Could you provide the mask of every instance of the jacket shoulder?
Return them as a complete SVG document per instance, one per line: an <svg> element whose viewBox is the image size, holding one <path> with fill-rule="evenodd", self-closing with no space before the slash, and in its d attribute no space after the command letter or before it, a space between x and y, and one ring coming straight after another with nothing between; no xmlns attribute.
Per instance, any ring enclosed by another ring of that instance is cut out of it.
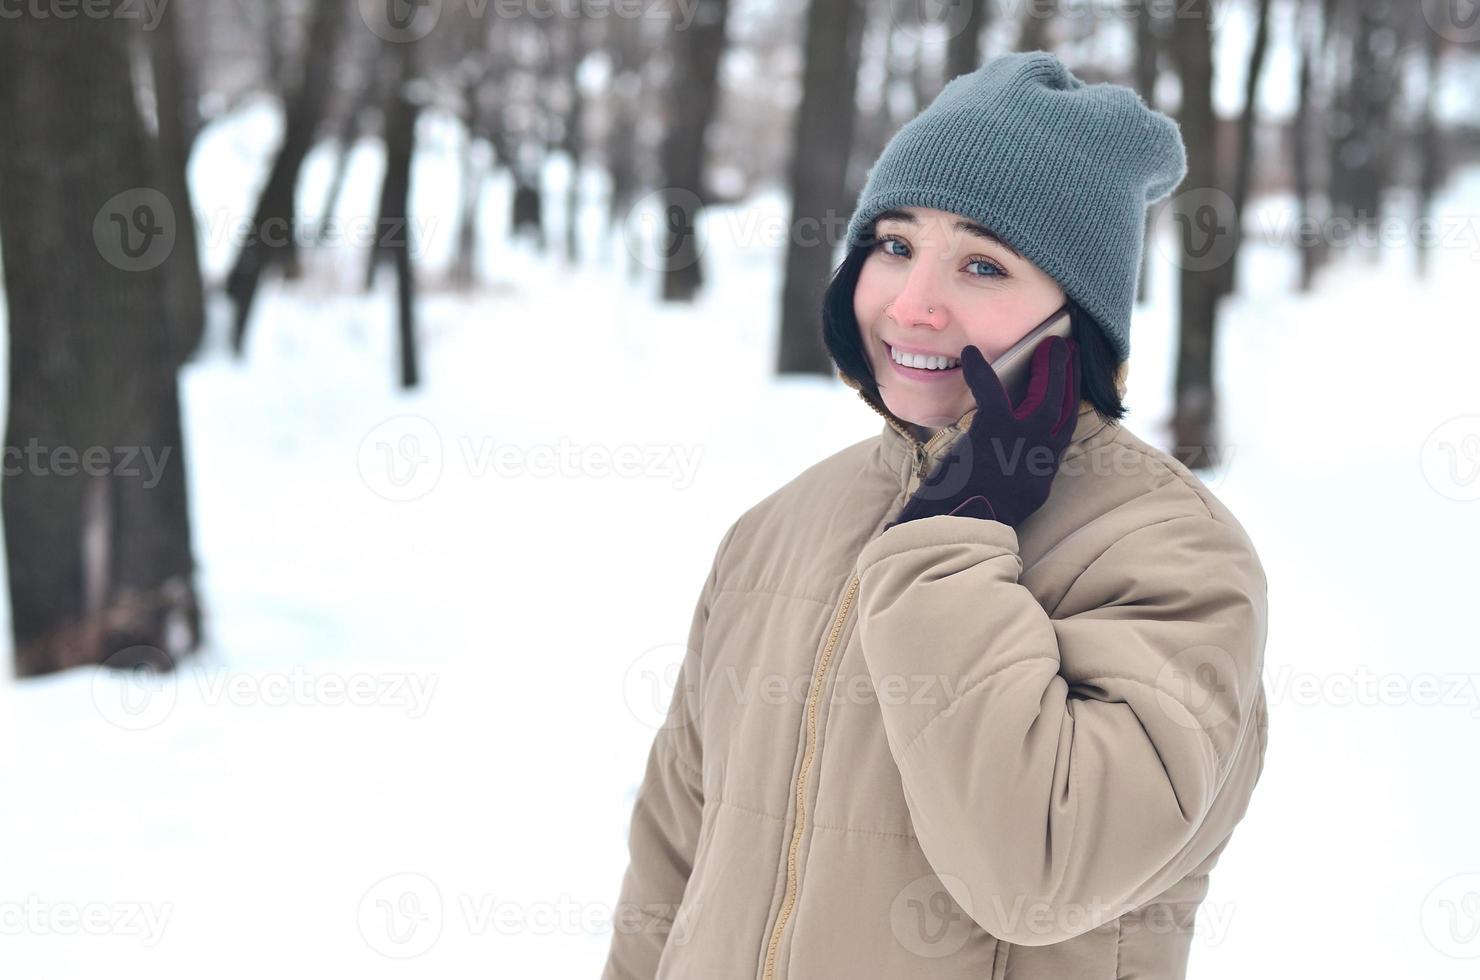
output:
<svg viewBox="0 0 1480 980"><path fill-rule="evenodd" d="M1073 523L1082 527L1093 521L1107 525L1120 535L1160 522L1182 518L1204 518L1224 526L1257 564L1257 553L1244 528L1225 503L1198 476L1174 456L1147 441L1122 424L1110 423L1089 439L1065 452L1053 491L1062 495L1067 506L1088 508Z"/></svg>
<svg viewBox="0 0 1480 980"><path fill-rule="evenodd" d="M902 487L880 456L880 439L876 436L853 443L809 465L743 511L735 523L732 561L728 572L743 579L777 579L785 566L799 567L800 555L806 555L805 566L823 553L861 549Z"/></svg>
<svg viewBox="0 0 1480 980"><path fill-rule="evenodd" d="M878 458L880 440L875 436L849 445L812 464L755 503L743 513L741 520L752 525L758 525L784 514L814 515L819 512L836 510L845 491L859 482L877 478L883 472L882 463Z"/></svg>

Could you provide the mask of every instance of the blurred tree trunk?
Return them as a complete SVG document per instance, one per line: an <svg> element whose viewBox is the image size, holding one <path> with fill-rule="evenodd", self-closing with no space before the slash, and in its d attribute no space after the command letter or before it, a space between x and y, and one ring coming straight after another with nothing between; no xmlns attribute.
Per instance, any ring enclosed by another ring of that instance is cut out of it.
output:
<svg viewBox="0 0 1480 980"><path fill-rule="evenodd" d="M461 185L459 208L459 221L456 250L450 276L451 284L460 289L470 289L476 281L476 261L478 234L478 216L483 186L487 178L487 168L479 158L477 143L481 129L479 94L482 78L477 77L467 80L462 92L466 139L460 161Z"/></svg>
<svg viewBox="0 0 1480 980"><path fill-rule="evenodd" d="M1335 81L1337 95L1330 147L1332 216L1339 226L1372 241L1383 210L1383 195L1389 182L1392 132L1391 113L1400 81L1402 45L1392 22L1392 10L1384 0L1355 0L1351 6L1339 8L1355 19L1343 39L1348 45L1349 77ZM1376 248L1367 253L1375 259Z"/></svg>
<svg viewBox="0 0 1480 980"><path fill-rule="evenodd" d="M25 677L85 664L167 669L200 643L196 590L176 375L197 334L171 307L172 283L188 278L177 266L197 261L175 236L190 214L177 214L155 167L159 154L141 120L130 79L128 19L79 17L36 19L22 29L0 28L0 132L26 134L0 152L0 230L9 321L9 377L3 512L16 675Z"/></svg>
<svg viewBox="0 0 1480 980"><path fill-rule="evenodd" d="M205 305L193 201L188 182L188 163L201 123L195 100L193 74L181 52L177 6L167 3L161 10L157 29L147 33L149 40L148 53L156 100L157 132L155 169L159 175L161 190L169 200L176 218L178 260L167 264L169 276L168 297L170 313L176 334L188 349L194 351L204 333Z"/></svg>
<svg viewBox="0 0 1480 980"><path fill-rule="evenodd" d="M606 18L604 44L612 59L609 90L610 122L607 130L604 154L611 187L606 218L606 239L609 243L614 232L624 225L636 201L642 181L638 134L645 88L643 72L645 61L639 31L643 22L624 18ZM642 269L633 250L627 249L628 275L635 278Z"/></svg>
<svg viewBox="0 0 1480 980"><path fill-rule="evenodd" d="M349 105L339 121L339 127L335 137L335 162L329 183L320 210L315 241L321 245L326 243L335 229L335 216L348 172L350 158L362 132L364 115L375 103L378 95L374 73L371 72L358 94Z"/></svg>
<svg viewBox="0 0 1480 980"><path fill-rule="evenodd" d="M922 107L915 100L915 88L911 82L914 52L904 44L908 37L896 27L894 7L875 3L869 9L870 24L865 27L865 35L882 32L885 38L881 64L864 72L864 77L873 74L882 76L880 84L880 104L872 111L855 109L854 145L851 151L852 164L849 169L843 196L846 202L855 202L862 190L868 170L877 159L894 133ZM908 99L898 98L896 93L908 93Z"/></svg>
<svg viewBox="0 0 1480 980"><path fill-rule="evenodd" d="M664 300L691 300L702 286L704 277L696 238L698 215L708 197L704 181L706 134L718 100L718 69L725 48L729 0L691 0L692 22L687 30L669 32L672 72L668 85L668 115L661 153L665 198L662 255L663 274L661 295Z"/></svg>
<svg viewBox="0 0 1480 980"><path fill-rule="evenodd" d="M565 259L570 265L577 265L580 261L580 244L579 225L581 198L580 183L584 153L583 130L586 108L584 94L580 84L579 70L587 55L587 48L583 20L573 20L561 33L561 81L568 89L569 101L562 118L560 148L569 161L570 180L566 188L564 242Z"/></svg>
<svg viewBox="0 0 1480 980"><path fill-rule="evenodd" d="M1436 116L1437 95L1441 81L1441 69L1444 40L1439 31L1429 30L1427 34L1424 52L1427 85L1419 140L1418 203L1419 228L1434 226L1434 199L1443 182L1445 172L1443 133ZM1434 243L1425 236L1419 235L1416 244L1417 271L1420 278L1427 278L1430 272L1431 249Z"/></svg>
<svg viewBox="0 0 1480 980"><path fill-rule="evenodd" d="M1183 240L1178 252L1183 258L1201 253L1205 244L1195 239L1206 233L1208 203L1204 196L1219 189L1216 142L1216 119L1213 106L1212 0L1188 0L1174 18L1172 49L1181 79L1182 101L1179 120L1187 152L1188 172L1177 201L1176 221ZM1220 268L1203 269L1200 262L1185 261L1180 271L1179 340L1174 392L1174 412L1172 420L1173 454L1189 468L1201 468L1218 458L1213 360Z"/></svg>
<svg viewBox="0 0 1480 980"><path fill-rule="evenodd" d="M1141 0L1127 0L1135 20L1135 87L1149 107L1156 108L1156 86L1159 76L1159 68L1162 43L1157 27L1153 5ZM1150 262L1156 212L1148 208L1145 222L1137 290L1137 303L1145 303L1149 292Z"/></svg>
<svg viewBox="0 0 1480 980"><path fill-rule="evenodd" d="M928 105L943 86L943 81L937 72L932 70L930 52L934 46L933 39L928 39L920 23L916 23L912 28L911 59L910 82L915 93L914 100L916 104L921 106ZM917 4L915 8L917 17L919 12Z"/></svg>
<svg viewBox="0 0 1480 980"><path fill-rule="evenodd" d="M1247 65L1244 92L1244 104L1239 125L1237 158L1233 181L1233 249L1226 264L1221 268L1224 274L1218 286L1220 295L1228 295L1235 291L1237 280L1237 266L1244 239L1245 212L1255 172L1255 133L1258 122L1257 96L1268 49L1270 0L1258 0L1256 14L1256 30Z"/></svg>
<svg viewBox="0 0 1480 980"><path fill-rule="evenodd" d="M415 324L415 285L411 249L413 237L409 219L409 195L416 123L420 111L414 92L419 42L385 41L395 80L389 88L384 127L386 162L379 202L375 242L371 245L371 276L380 261L389 260L395 269L397 285L397 313L400 386L413 389L419 382L418 351Z"/></svg>
<svg viewBox="0 0 1480 980"><path fill-rule="evenodd" d="M512 161L509 169L513 182L510 235L517 239L522 237L532 239L537 252L543 255L547 246L543 217L543 190L540 180L541 167L537 164L525 163L529 152L526 145L521 144Z"/></svg>
<svg viewBox="0 0 1480 980"><path fill-rule="evenodd" d="M1311 291L1316 273L1327 257L1327 243L1325 237L1315 233L1319 217L1314 206L1314 177L1312 173L1311 143L1315 135L1315 116L1317 111L1313 103L1315 78L1318 68L1318 53L1322 48L1317 31L1321 25L1316 26L1314 0L1300 0L1297 17L1298 76L1296 90L1296 105L1291 136L1293 180L1298 214L1296 246L1300 261L1299 290L1303 293Z"/></svg>
<svg viewBox="0 0 1480 980"><path fill-rule="evenodd" d="M1017 48L1019 52L1038 50L1052 51L1051 38L1053 23L1057 16L1059 5L1058 0L1031 0L1024 4Z"/></svg>
<svg viewBox="0 0 1480 980"><path fill-rule="evenodd" d="M227 278L226 291L236 308L231 343L238 356L244 349L247 326L262 273L272 264L294 271L298 260L295 227L295 193L302 162L311 148L331 95L338 45L345 28L346 0L318 0L312 7L313 14L303 52L303 70L299 86L285 106L285 124L283 140L257 204L248 235Z"/></svg>
<svg viewBox="0 0 1480 980"><path fill-rule="evenodd" d="M284 36L284 27L290 19L283 0L260 0L259 4L243 4L238 7L250 17L255 13L256 26L261 32L262 51L265 56L265 82L286 103L290 96L293 71L289 63Z"/></svg>
<svg viewBox="0 0 1480 980"><path fill-rule="evenodd" d="M970 2L962 3L945 0L948 12L948 27L951 32L947 45L946 82L962 74L970 73L982 65L982 34L990 23L991 5L986 2Z"/></svg>
<svg viewBox="0 0 1480 980"><path fill-rule="evenodd" d="M866 16L865 0L815 0L810 4L804 45L805 59L801 101L793 127L790 178L792 204L782 301L778 371L832 374L822 341L820 325L820 301L846 221L848 203L843 194L853 132L861 42Z"/></svg>

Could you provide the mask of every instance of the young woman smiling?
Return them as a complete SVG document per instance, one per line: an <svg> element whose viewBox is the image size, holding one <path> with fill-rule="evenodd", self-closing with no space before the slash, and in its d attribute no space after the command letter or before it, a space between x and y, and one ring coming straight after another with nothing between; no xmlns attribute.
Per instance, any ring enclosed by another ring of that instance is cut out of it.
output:
<svg viewBox="0 0 1480 980"><path fill-rule="evenodd" d="M656 735L631 820L630 848L604 980L947 980L1172 980L1183 977L1209 875L1246 810L1263 765L1267 719L1261 676L1267 614L1265 574L1244 528L1193 473L1119 424L1145 212L1185 176L1185 151L1176 125L1121 86L1083 84L1049 53L1002 57L954 80L892 139L871 171L848 227L848 250L824 297L823 337L843 379L886 421L880 434L821 460L740 515L723 536L698 599L667 723ZM1065 307L1072 334L1036 345L1027 392L1011 400L988 362Z"/></svg>

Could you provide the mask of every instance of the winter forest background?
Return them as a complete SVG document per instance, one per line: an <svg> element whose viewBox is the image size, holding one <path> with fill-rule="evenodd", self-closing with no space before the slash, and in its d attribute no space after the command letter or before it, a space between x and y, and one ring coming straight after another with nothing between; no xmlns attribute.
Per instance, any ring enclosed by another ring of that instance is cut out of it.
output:
<svg viewBox="0 0 1480 980"><path fill-rule="evenodd" d="M0 681L0 975L19 978L310 975L596 977L607 950L633 797L716 542L736 515L817 460L879 431L881 420L836 380L820 344L818 301L867 169L891 134L951 78L1006 50L1052 49L1084 80L1127 83L1180 122L1190 155L1187 182L1149 217L1126 425L1191 465L1248 529L1270 576L1270 752L1260 787L1200 910L1190 976L1463 977L1480 967L1480 666L1473 607L1480 536L1480 316L1480 4L1473 0L809 0L0 0L0 328L7 334L3 503L8 677Z"/></svg>

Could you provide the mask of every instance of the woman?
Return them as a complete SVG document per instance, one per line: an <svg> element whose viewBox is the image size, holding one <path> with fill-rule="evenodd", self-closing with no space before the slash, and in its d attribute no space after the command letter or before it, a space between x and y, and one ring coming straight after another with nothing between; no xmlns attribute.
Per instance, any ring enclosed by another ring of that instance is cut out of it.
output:
<svg viewBox="0 0 1480 980"><path fill-rule="evenodd" d="M1145 210L1185 176L1185 151L1175 124L1120 86L1084 84L1044 51L999 58L954 80L893 138L870 173L849 227L850 249L825 296L824 339L845 380L886 420L880 435L825 458L742 514L724 535L699 598L667 725L656 735L632 818L629 852L605 979L818 980L840 978L1182 978L1197 908L1261 772L1267 722L1261 676L1266 617L1265 573L1241 525L1192 473L1118 424ZM1036 346L1028 392L1014 405L987 362L1063 308L1072 315L1072 336Z"/></svg>

